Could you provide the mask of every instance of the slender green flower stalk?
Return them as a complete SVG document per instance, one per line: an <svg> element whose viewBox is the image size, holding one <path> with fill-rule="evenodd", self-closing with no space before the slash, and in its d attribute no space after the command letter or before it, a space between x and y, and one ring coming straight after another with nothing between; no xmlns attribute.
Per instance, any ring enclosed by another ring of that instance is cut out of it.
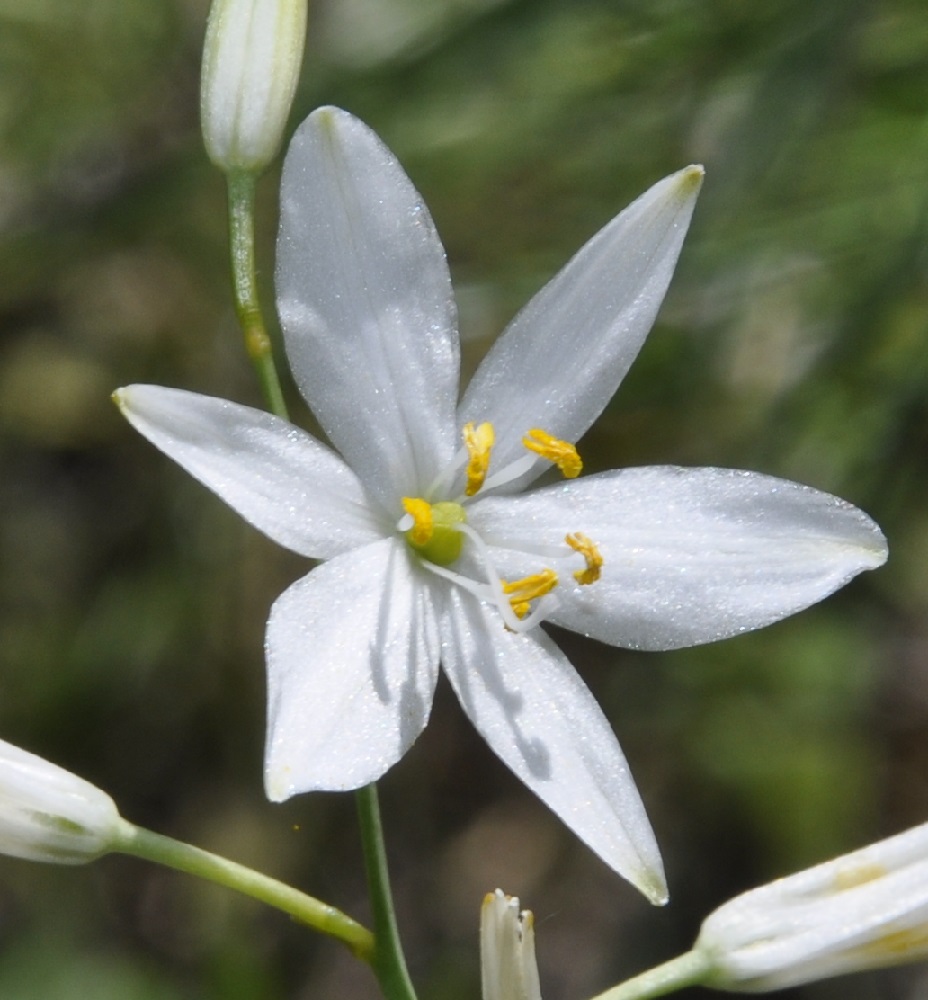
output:
<svg viewBox="0 0 928 1000"><path fill-rule="evenodd" d="M132 825L122 819L117 837L111 850L148 860L226 887L267 904L286 913L309 928L342 941L358 957L370 963L374 955L374 938L370 931L334 907L267 876L215 854Z"/></svg>
<svg viewBox="0 0 928 1000"><path fill-rule="evenodd" d="M134 826L121 817L111 797L89 782L39 757L0 740L0 853L34 861L71 864L90 862L107 853L125 853L172 868L224 886L283 911L314 930L342 941L356 956L370 963L374 957L374 939L371 932L334 907L251 869L195 847Z"/></svg>
<svg viewBox="0 0 928 1000"><path fill-rule="evenodd" d="M307 0L213 0L205 39L201 83L201 110L203 137L209 157L223 171L256 173L269 164L278 151L300 73L306 32Z"/></svg>
<svg viewBox="0 0 928 1000"><path fill-rule="evenodd" d="M266 328L259 295L255 263L254 230L255 175L244 170L236 170L227 174L230 239L233 291L236 312L243 335L246 352L253 365L268 408L276 416L286 420L288 413L273 355L272 343Z"/></svg>

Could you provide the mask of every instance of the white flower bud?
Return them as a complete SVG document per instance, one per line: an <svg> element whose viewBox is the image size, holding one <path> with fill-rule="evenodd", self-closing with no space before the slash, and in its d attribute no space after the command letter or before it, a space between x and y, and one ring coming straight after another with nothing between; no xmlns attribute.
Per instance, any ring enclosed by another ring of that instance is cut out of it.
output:
<svg viewBox="0 0 928 1000"><path fill-rule="evenodd" d="M72 864L87 862L112 849L117 841L122 820L112 799L101 790L71 773L41 758L0 740L0 853L36 861Z"/></svg>
<svg viewBox="0 0 928 1000"><path fill-rule="evenodd" d="M534 944L533 916L530 911L519 911L519 898L506 896L498 889L493 893L486 894L481 911L481 955L483 1000L541 1000Z"/></svg>
<svg viewBox="0 0 928 1000"><path fill-rule="evenodd" d="M845 973L915 961L928 956L928 823L873 845L748 892L722 905L704 921L695 949L706 958L713 971L701 982L738 993L774 990Z"/></svg>
<svg viewBox="0 0 928 1000"><path fill-rule="evenodd" d="M308 0L213 0L205 39L201 85L201 110L204 141L210 159L223 170L242 169L255 172L267 165L278 151L300 72L305 38Z"/></svg>

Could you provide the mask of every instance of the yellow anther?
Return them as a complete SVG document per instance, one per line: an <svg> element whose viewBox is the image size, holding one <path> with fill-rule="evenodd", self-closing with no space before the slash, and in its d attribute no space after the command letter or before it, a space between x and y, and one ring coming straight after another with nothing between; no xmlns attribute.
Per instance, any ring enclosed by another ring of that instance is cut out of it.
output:
<svg viewBox="0 0 928 1000"><path fill-rule="evenodd" d="M529 613L531 601L544 596L551 592L558 585L558 577L554 570L546 568L539 572L511 582L502 581L503 593L509 596L510 603L516 616L521 619Z"/></svg>
<svg viewBox="0 0 928 1000"><path fill-rule="evenodd" d="M566 535L565 541L569 547L582 556L586 563L585 569L574 571L573 576L580 585L591 585L600 579L603 562L603 557L594 542L587 536L579 532Z"/></svg>
<svg viewBox="0 0 928 1000"><path fill-rule="evenodd" d="M522 443L525 448L556 464L565 478L576 478L582 470L583 464L574 445L554 437L540 428L534 428L522 439Z"/></svg>
<svg viewBox="0 0 928 1000"><path fill-rule="evenodd" d="M463 437L469 458L466 472L467 480L465 491L465 496L474 496L482 487L486 478L493 446L495 442L495 432L492 424L486 422L475 426L472 422L467 424L463 427Z"/></svg>
<svg viewBox="0 0 928 1000"><path fill-rule="evenodd" d="M420 498L412 498L404 497L402 501L404 509L414 520L414 525L407 531L407 536L412 544L419 546L425 546L432 537L434 529L432 506L426 501Z"/></svg>

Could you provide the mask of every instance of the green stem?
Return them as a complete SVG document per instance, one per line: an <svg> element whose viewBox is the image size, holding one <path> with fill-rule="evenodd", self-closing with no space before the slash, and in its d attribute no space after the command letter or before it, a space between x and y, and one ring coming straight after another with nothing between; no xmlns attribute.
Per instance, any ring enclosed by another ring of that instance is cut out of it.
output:
<svg viewBox="0 0 928 1000"><path fill-rule="evenodd" d="M710 968L707 957L698 951L694 950L647 971L598 995L592 1000L647 1000L674 992L685 987L703 983Z"/></svg>
<svg viewBox="0 0 928 1000"><path fill-rule="evenodd" d="M371 784L356 791L356 801L362 840L362 846L374 921L375 949L371 964L377 976L386 1000L416 1000L416 995L408 973L396 922L383 835L376 784Z"/></svg>
<svg viewBox="0 0 928 1000"><path fill-rule="evenodd" d="M267 333L258 294L255 266L254 225L255 175L243 170L231 172L227 175L231 258L234 297L236 312L243 331L246 351L254 366L269 409L274 414L284 419L289 419L273 357L271 340Z"/></svg>
<svg viewBox="0 0 928 1000"><path fill-rule="evenodd" d="M118 842L112 850L157 863L224 886L281 910L312 929L340 940L358 957L373 965L377 956L374 938L370 931L337 909L276 880L229 860L189 845L135 826L122 820Z"/></svg>

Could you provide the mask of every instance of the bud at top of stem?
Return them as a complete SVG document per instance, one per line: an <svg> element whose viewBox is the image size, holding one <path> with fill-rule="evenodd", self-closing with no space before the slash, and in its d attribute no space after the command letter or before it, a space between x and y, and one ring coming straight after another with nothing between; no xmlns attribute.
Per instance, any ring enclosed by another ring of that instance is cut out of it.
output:
<svg viewBox="0 0 928 1000"><path fill-rule="evenodd" d="M277 153L298 80L305 41L307 0L213 0L205 40L201 82L201 110L204 141L210 159L224 171L241 170L257 172L267 165Z"/></svg>
<svg viewBox="0 0 928 1000"><path fill-rule="evenodd" d="M77 776L37 756L0 740L0 853L36 861L71 864L87 862L114 848L118 840L122 821L113 800L104 792Z"/></svg>
<svg viewBox="0 0 928 1000"><path fill-rule="evenodd" d="M538 971L535 957L533 917L530 911L520 911L519 898L507 896L498 888L494 893L487 893L481 909L481 955L483 1000L541 1000Z"/></svg>

